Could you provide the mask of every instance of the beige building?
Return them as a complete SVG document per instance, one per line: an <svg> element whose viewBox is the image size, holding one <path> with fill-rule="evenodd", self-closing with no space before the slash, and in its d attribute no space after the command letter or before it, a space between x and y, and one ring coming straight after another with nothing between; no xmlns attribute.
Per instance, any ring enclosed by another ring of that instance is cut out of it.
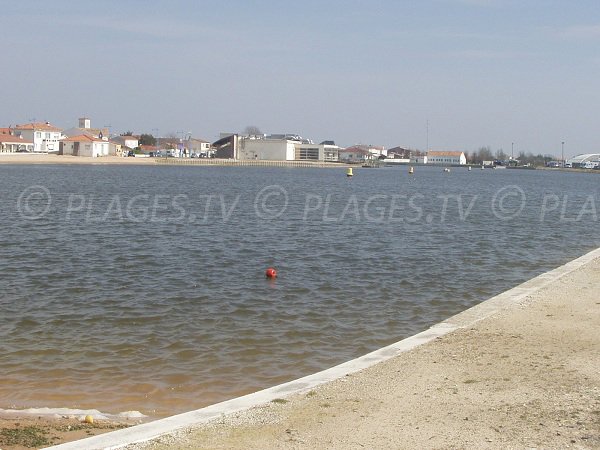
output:
<svg viewBox="0 0 600 450"><path fill-rule="evenodd" d="M80 135L63 139L61 142L61 154L66 155L89 157L95 157L108 156L110 152L110 148L108 140L96 138L86 135Z"/></svg>

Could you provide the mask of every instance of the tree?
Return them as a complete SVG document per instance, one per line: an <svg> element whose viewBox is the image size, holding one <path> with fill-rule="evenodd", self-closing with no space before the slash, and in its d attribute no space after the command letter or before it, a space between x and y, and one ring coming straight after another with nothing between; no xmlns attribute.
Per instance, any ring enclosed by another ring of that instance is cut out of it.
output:
<svg viewBox="0 0 600 450"><path fill-rule="evenodd" d="M496 152L496 159L502 161L508 159L507 155L504 153L503 149L498 149Z"/></svg>
<svg viewBox="0 0 600 450"><path fill-rule="evenodd" d="M133 136L133 132L131 131L127 131L123 133L122 132L121 136Z"/></svg>
<svg viewBox="0 0 600 450"><path fill-rule="evenodd" d="M263 134L260 129L256 126L252 125L248 125L244 130L244 134L249 135L247 136L254 135L259 135Z"/></svg>
<svg viewBox="0 0 600 450"><path fill-rule="evenodd" d="M149 134L141 134L140 138L139 139L139 145L143 145L154 146L156 145L156 139L153 135Z"/></svg>

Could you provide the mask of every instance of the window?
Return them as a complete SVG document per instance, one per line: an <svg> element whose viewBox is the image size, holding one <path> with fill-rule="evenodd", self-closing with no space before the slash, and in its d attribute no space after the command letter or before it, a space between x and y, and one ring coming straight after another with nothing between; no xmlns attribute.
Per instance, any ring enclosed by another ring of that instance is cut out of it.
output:
<svg viewBox="0 0 600 450"><path fill-rule="evenodd" d="M36 136L37 138L41 138L41 132L36 132Z"/></svg>
<svg viewBox="0 0 600 450"><path fill-rule="evenodd" d="M317 148L299 148L296 152L296 159L299 160L318 160L319 158L319 149Z"/></svg>

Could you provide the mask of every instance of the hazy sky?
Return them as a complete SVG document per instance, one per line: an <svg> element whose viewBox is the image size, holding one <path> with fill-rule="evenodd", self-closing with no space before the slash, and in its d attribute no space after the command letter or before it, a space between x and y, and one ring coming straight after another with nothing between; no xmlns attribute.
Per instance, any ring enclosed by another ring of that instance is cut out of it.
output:
<svg viewBox="0 0 600 450"><path fill-rule="evenodd" d="M186 133L212 141L222 132L242 131L247 125L256 125L265 133L296 133L317 141L332 139L344 147L357 143L425 149L428 137L430 148L472 150L489 145L494 149L522 151L560 155L561 141L565 141L565 156L600 150L600 0L549 0L277 1L31 0L3 2L0 19L3 58L0 126L43 119L65 128L76 126L78 117L86 115L96 127L111 125L111 132Z"/></svg>

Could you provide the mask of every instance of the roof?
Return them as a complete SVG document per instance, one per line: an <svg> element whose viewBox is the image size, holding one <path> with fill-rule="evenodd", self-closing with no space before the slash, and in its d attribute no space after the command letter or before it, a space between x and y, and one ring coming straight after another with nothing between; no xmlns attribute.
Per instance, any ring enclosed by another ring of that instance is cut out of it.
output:
<svg viewBox="0 0 600 450"><path fill-rule="evenodd" d="M53 126L48 122L40 122L36 123L32 123L20 125L16 125L13 129L20 130L29 130L52 131L61 131L61 129Z"/></svg>
<svg viewBox="0 0 600 450"><path fill-rule="evenodd" d="M596 161L600 160L600 154L596 153L597 154L585 154L577 155L567 160L570 162L573 163L580 163L586 161Z"/></svg>
<svg viewBox="0 0 600 450"><path fill-rule="evenodd" d="M363 154L368 154L370 153L369 150L361 148L354 146L356 147L349 147L345 149L340 149L339 151L340 153L344 152L349 153Z"/></svg>
<svg viewBox="0 0 600 450"><path fill-rule="evenodd" d="M461 151L428 151L427 156L429 157L444 156L455 157L459 157L465 153Z"/></svg>
<svg viewBox="0 0 600 450"><path fill-rule="evenodd" d="M361 150L366 150L364 151L372 150L381 151L385 150L385 147L381 146L369 145L362 144L358 144L347 148L346 150L352 151Z"/></svg>
<svg viewBox="0 0 600 450"><path fill-rule="evenodd" d="M33 144L33 141L22 139L18 136L16 136L8 134L0 134L0 142L14 143L25 144Z"/></svg>
<svg viewBox="0 0 600 450"><path fill-rule="evenodd" d="M10 128L0 128L0 134L12 134L12 128L8 127Z"/></svg>
<svg viewBox="0 0 600 450"><path fill-rule="evenodd" d="M104 139L95 138L91 136L83 134L66 138L61 141L62 142L109 142L107 141L102 140Z"/></svg>

